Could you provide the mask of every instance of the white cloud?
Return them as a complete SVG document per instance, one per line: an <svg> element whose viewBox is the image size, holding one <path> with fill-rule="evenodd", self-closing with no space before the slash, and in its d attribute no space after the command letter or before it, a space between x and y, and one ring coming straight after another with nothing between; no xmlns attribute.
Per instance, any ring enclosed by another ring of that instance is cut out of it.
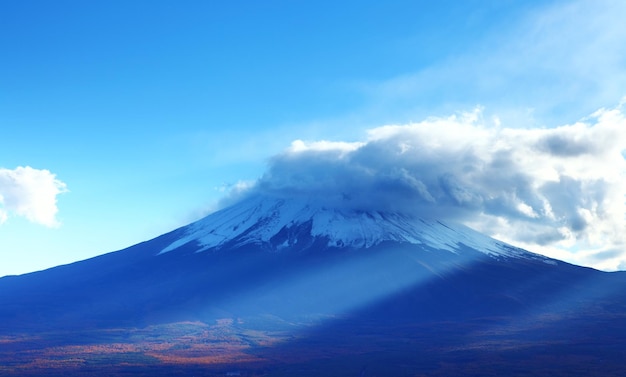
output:
<svg viewBox="0 0 626 377"><path fill-rule="evenodd" d="M626 260L626 162L623 154L626 149L626 118L621 104L617 109L602 109L579 122L550 129L506 128L496 122L490 124L483 120L480 109L471 113L444 118L431 118L422 122L403 125L390 125L372 129L364 142L296 142L282 154L272 159L268 170L253 189L276 195L298 195L317 198L325 203L364 210L401 211L424 217L444 218L463 222L481 231L527 248L578 263L614 270Z"/></svg>
<svg viewBox="0 0 626 377"><path fill-rule="evenodd" d="M320 141L313 142L308 144L301 140L296 140L292 142L289 151L293 152L312 151L321 151L338 152L340 156L346 153L352 152L364 144L356 142L336 142L324 140Z"/></svg>
<svg viewBox="0 0 626 377"><path fill-rule="evenodd" d="M0 168L0 224L6 221L10 215L23 216L32 222L51 227L59 226L56 216L58 211L57 204L57 195L67 191L66 184L56 178L54 174L47 170L41 170L27 167L18 167L13 170Z"/></svg>

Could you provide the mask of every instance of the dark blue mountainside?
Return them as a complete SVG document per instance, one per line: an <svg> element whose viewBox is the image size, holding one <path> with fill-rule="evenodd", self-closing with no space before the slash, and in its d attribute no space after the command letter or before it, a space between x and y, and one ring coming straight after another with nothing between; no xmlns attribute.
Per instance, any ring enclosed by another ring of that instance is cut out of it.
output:
<svg viewBox="0 0 626 377"><path fill-rule="evenodd" d="M180 229L120 251L36 273L0 278L0 376L53 375L292 375L417 376L486 375L615 376L626 374L626 275L575 266L521 250L455 224L397 214L323 207L311 201L253 197Z"/></svg>

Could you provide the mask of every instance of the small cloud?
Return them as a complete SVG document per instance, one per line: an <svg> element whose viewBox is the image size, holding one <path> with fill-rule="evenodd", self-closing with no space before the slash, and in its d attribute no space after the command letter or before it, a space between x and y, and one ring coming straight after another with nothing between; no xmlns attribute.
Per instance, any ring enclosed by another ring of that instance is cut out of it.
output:
<svg viewBox="0 0 626 377"><path fill-rule="evenodd" d="M11 215L22 216L34 223L50 227L55 227L60 225L56 218L57 210L57 195L67 192L66 184L56 178L56 175L47 170L36 169L26 166L13 169L0 168L0 224L4 223Z"/></svg>
<svg viewBox="0 0 626 377"><path fill-rule="evenodd" d="M204 213L205 216L208 213L212 212L217 209L223 208L233 204L237 202L247 195L255 185L257 183L255 181L245 180L241 180L233 184L229 184L225 183L216 189L221 192L225 192L226 194L214 207Z"/></svg>

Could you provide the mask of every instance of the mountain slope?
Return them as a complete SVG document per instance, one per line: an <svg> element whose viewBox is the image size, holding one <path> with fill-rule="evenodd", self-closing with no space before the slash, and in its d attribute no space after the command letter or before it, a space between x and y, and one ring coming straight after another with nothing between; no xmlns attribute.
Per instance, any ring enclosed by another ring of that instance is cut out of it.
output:
<svg viewBox="0 0 626 377"><path fill-rule="evenodd" d="M281 300L292 304L280 314L294 316L308 314L314 305L296 300L301 294L297 289L309 289L310 303L339 300L350 304L318 310L319 314L329 315L342 314L417 283L434 281L445 286L452 276L468 274L467 281L448 288L460 292L471 280L476 281L492 276L493 284L500 284L497 279L515 277L521 281L509 281L506 285L517 286L539 274L548 277L564 274L567 280L596 273L506 245L463 226L416 218L394 213L367 212L325 208L310 201L254 197L165 235L118 252L28 275L0 279L0 300L6 304L0 310L1 328L61 326L114 326L118 323L138 325L159 321L190 318L199 319L276 311L283 306L274 303ZM495 310L501 305L488 301L500 296L490 294L491 298L480 305ZM549 292L554 288L548 284L544 289ZM241 295L251 298L232 300ZM461 295L459 303L469 296ZM474 271L483 270L476 278ZM450 312L461 313L459 307Z"/></svg>
<svg viewBox="0 0 626 377"><path fill-rule="evenodd" d="M76 344L77 334L100 333L91 343L104 343L100 336L124 329L125 334L157 328L161 337L164 326L177 323L214 324L228 320L229 342L239 342L246 356L278 361L283 354L292 358L278 365L290 365L312 349L334 349L328 357L341 359L347 347L372 355L384 351L374 346L383 341L392 361L398 358L411 365L409 376L418 367L410 356L417 352L433 352L430 341L437 343L438 335L429 333L426 328L439 328L446 322L450 332L438 347L471 347L478 339L485 344L523 344L539 336L544 346L587 337L576 330L597 331L614 346L625 345L626 278L623 273L605 273L564 263L507 245L460 225L400 214L323 207L312 200L252 197L201 220L154 239L117 252L36 273L0 279L0 340L11 345L14 339L36 335L57 347ZM201 330L208 338L226 329L222 327ZM182 338L166 349L172 352L190 339ZM146 336L142 331L142 348L138 352L145 357ZM414 337L423 338L425 343L413 344ZM370 342L361 341L366 333ZM262 335L263 341L250 340ZM130 341L116 338L117 343Z"/></svg>

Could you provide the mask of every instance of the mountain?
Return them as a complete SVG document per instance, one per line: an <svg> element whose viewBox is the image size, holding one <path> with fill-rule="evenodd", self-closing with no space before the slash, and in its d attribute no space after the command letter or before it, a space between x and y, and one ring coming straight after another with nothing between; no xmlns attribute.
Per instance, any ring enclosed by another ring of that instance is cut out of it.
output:
<svg viewBox="0 0 626 377"><path fill-rule="evenodd" d="M420 245L435 249L458 253L458 245L463 244L476 250L494 256L531 258L554 264L552 260L507 246L466 227L401 214L325 207L312 200L298 199L286 199L258 196L243 201L237 205L223 210L186 227L184 236L177 239L158 253L163 254L191 244L195 252L201 252L209 250L234 249L252 245L274 252L285 250L302 250L314 248L333 248L367 249L385 242L394 242Z"/></svg>
<svg viewBox="0 0 626 377"><path fill-rule="evenodd" d="M225 375L479 375L504 373L510 375L589 375L591 370L606 375L622 375L626 344L626 274L606 273L561 262L508 245L458 224L399 213L323 205L314 199L253 196L191 224L127 249L44 271L0 279L0 375L50 375Z"/></svg>

